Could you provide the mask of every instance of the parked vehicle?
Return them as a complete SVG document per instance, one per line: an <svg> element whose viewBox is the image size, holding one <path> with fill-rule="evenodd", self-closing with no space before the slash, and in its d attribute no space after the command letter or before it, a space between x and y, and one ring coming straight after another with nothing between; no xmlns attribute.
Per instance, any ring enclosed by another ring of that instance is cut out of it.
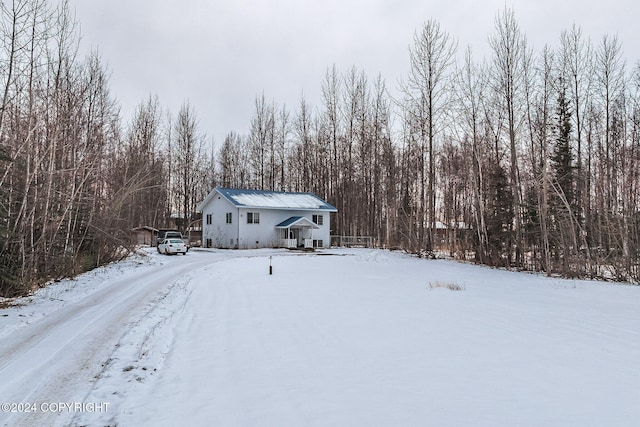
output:
<svg viewBox="0 0 640 427"><path fill-rule="evenodd" d="M157 244L159 245L164 240L168 238L175 238L182 239L182 235L178 230L172 229L159 229L158 232L158 237Z"/></svg>
<svg viewBox="0 0 640 427"><path fill-rule="evenodd" d="M188 248L181 239L175 238L166 238L158 245L157 249L159 253L163 253L168 255L180 253L186 255Z"/></svg>

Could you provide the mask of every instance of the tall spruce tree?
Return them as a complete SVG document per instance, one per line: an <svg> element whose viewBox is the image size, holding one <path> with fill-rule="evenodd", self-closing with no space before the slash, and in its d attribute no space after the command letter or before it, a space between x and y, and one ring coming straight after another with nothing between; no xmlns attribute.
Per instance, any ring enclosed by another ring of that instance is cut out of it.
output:
<svg viewBox="0 0 640 427"><path fill-rule="evenodd" d="M566 97L566 85L562 77L559 81L559 89L556 114L554 120L554 144L551 163L553 178L551 199L552 229L551 249L555 259L565 275L570 273L571 269L570 256L577 250L576 203L574 156L572 152L570 141L571 131L571 115L569 103Z"/></svg>
<svg viewBox="0 0 640 427"><path fill-rule="evenodd" d="M514 213L512 202L512 194L506 171L499 163L495 163L491 168L488 181L488 202L487 223L487 232L490 264L498 266L509 266L512 255L512 248L511 233L513 229Z"/></svg>
<svg viewBox="0 0 640 427"><path fill-rule="evenodd" d="M571 114L569 102L566 97L566 86L563 79L560 79L560 86L556 116L554 127L555 135L555 144L551 160L554 173L554 178L557 185L556 190L557 196L561 199L565 199L558 202L566 208L575 206L575 189L574 156L570 145L571 125Z"/></svg>

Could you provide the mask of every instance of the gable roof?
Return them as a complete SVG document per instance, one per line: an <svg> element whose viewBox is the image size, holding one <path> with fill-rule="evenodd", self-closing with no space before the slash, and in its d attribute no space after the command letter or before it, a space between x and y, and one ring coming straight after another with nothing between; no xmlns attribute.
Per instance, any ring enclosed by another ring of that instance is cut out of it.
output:
<svg viewBox="0 0 640 427"><path fill-rule="evenodd" d="M301 227L305 227L319 229L320 227L316 224L308 220L307 218L298 216L294 216L289 218L286 220L276 225L275 228L280 228L284 229L292 227L292 226L297 225Z"/></svg>
<svg viewBox="0 0 640 427"><path fill-rule="evenodd" d="M217 194L219 194L235 206L239 208L253 208L272 209L295 210L322 210L330 212L337 212L336 208L312 193L267 191L263 190L233 189L215 187L198 206L198 211L202 211L205 205Z"/></svg>

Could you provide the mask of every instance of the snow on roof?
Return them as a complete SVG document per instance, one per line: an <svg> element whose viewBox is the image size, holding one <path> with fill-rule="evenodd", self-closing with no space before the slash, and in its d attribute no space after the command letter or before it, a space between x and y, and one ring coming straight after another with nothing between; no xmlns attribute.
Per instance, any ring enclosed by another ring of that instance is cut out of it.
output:
<svg viewBox="0 0 640 427"><path fill-rule="evenodd" d="M337 211L337 209L312 193L305 193L283 192L257 190L235 189L229 189L217 188L216 190L236 206L241 207L271 208L278 209L299 209L320 210Z"/></svg>

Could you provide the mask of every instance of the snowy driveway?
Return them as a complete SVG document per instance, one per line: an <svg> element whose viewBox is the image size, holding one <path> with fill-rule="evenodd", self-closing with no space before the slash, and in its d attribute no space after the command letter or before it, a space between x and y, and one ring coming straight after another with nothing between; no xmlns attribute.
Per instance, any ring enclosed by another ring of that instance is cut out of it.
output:
<svg viewBox="0 0 640 427"><path fill-rule="evenodd" d="M129 261L91 272L74 281L66 281L41 290L35 297L26 299L21 306L0 311L0 400L3 405L0 420L3 425L47 425L56 419L61 424L65 424L78 408L66 407L60 404L84 402L96 378L100 376L104 367L126 330L170 291L181 278L194 268L199 268L207 262L200 257L187 257L183 259L166 257L162 260ZM78 409L96 411L95 407L84 405ZM109 402L105 402L101 410L109 410Z"/></svg>
<svg viewBox="0 0 640 427"><path fill-rule="evenodd" d="M118 425L307 426L504 425L537 426L640 425L640 287L554 279L443 261L426 261L384 251L324 251L334 256L296 255L281 250L191 252L185 257L149 256L140 266L132 261L41 293L29 305L0 311L0 344L0 394L2 402L75 402L90 405L44 413L0 413L1 425ZM269 256L273 256L273 276L268 275ZM449 290L446 285L457 285L461 290ZM108 410L95 410L105 402Z"/></svg>

